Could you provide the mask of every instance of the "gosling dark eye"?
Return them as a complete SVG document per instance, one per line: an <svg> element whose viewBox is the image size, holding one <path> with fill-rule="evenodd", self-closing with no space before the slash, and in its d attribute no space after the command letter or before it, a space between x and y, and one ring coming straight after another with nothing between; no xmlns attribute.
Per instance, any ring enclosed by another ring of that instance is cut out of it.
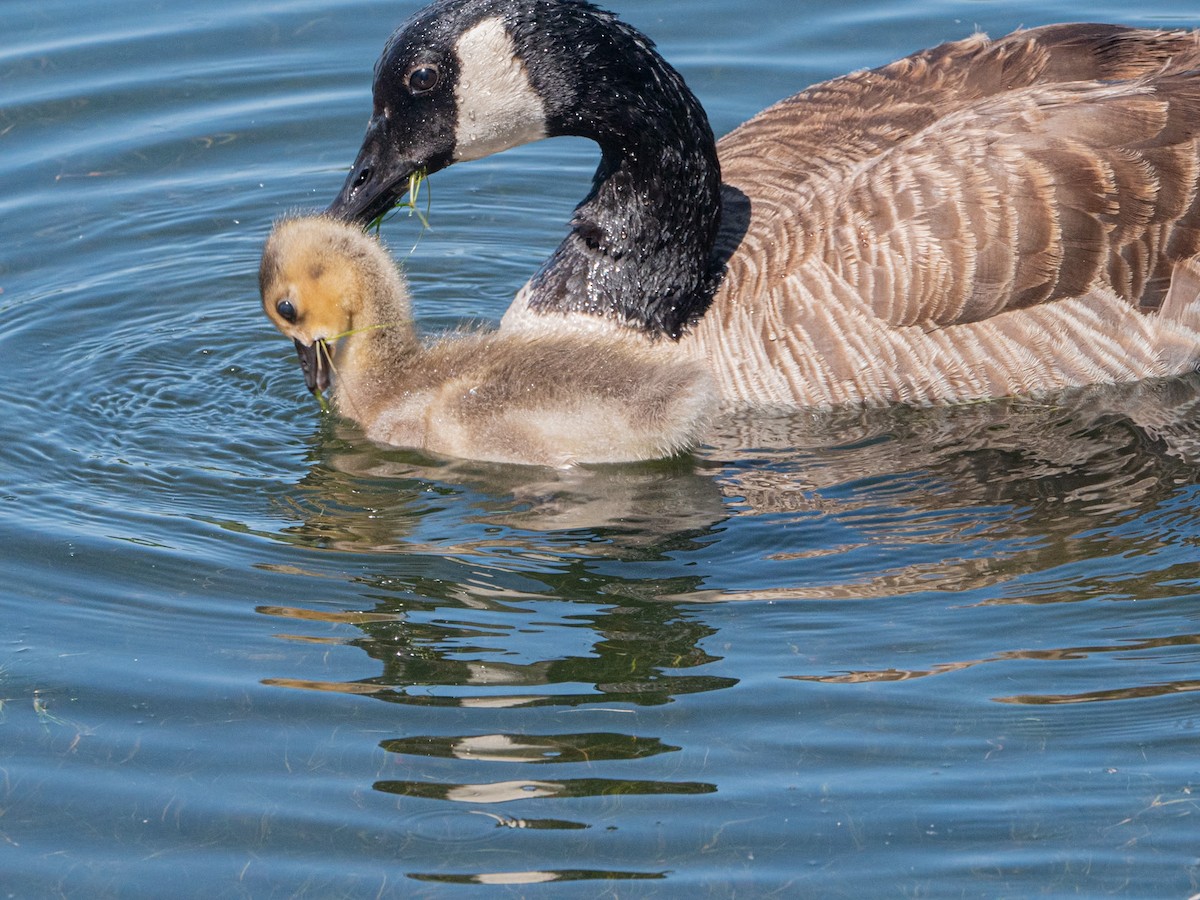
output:
<svg viewBox="0 0 1200 900"><path fill-rule="evenodd" d="M410 71L407 79L408 87L413 94L421 94L432 90L438 85L440 78L438 67L431 65L420 65Z"/></svg>
<svg viewBox="0 0 1200 900"><path fill-rule="evenodd" d="M288 299L282 299L276 303L276 310L279 316L287 322L294 324L297 319L297 311L293 303Z"/></svg>

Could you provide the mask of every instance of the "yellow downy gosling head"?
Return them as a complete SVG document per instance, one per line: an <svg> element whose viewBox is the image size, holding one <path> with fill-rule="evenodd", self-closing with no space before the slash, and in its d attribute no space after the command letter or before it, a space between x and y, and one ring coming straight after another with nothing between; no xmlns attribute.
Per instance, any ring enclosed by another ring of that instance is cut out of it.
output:
<svg viewBox="0 0 1200 900"><path fill-rule="evenodd" d="M378 342L355 340L376 330L390 331L386 344L415 342L406 287L397 268L380 245L354 226L325 216L285 219L276 224L264 247L259 278L264 311L280 331L294 341L307 385L315 393L329 388L335 368L353 376L370 368L370 362L355 359L356 354Z"/></svg>
<svg viewBox="0 0 1200 900"><path fill-rule="evenodd" d="M625 462L669 456L694 445L714 409L715 395L705 367L669 343L652 344L632 332L625 338L574 334L532 336L502 333L457 333L425 347L416 336L406 287L397 267L380 242L353 225L325 216L281 220L265 243L259 286L266 315L296 346L308 386L316 393L333 385L333 401L339 412L358 422L371 440L446 455L490 461L562 466L580 463Z"/></svg>

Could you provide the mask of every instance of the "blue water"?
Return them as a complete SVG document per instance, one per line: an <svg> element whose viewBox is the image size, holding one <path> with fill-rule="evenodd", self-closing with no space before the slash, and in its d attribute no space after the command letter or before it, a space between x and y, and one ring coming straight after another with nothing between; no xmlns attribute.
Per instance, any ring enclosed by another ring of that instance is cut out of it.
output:
<svg viewBox="0 0 1200 900"><path fill-rule="evenodd" d="M370 68L388 33L416 5L404 2L159 3L146 0L4 2L0 55L0 351L7 383L0 414L0 896L509 897L1193 897L1200 889L1200 440L1200 380L938 410L796 415L731 421L693 459L569 473L451 462L371 446L352 426L321 415L306 393L291 350L262 317L256 295L257 252L274 216L329 203L355 154L369 110ZM805 84L983 28L993 34L1085 14L1069 2L761 2L751 15L730 0L628 0L611 5L649 33L699 92L719 133ZM384 233L407 266L422 323L431 329L495 318L559 238L596 162L589 144L555 140L435 175L429 232L401 216ZM1200 24L1195 3L1153 0L1139 7L1102 1L1086 17L1167 26Z"/></svg>

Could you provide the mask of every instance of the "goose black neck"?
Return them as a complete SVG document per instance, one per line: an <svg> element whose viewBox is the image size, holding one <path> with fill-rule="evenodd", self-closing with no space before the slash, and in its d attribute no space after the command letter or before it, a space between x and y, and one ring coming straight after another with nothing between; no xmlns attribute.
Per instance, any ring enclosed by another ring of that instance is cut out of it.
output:
<svg viewBox="0 0 1200 900"><path fill-rule="evenodd" d="M570 21L566 27L547 29L542 20L539 42L555 34L553 52L525 57L532 78L544 98L560 98L548 104L548 133L590 138L600 146L601 158L590 193L574 212L571 232L531 283L530 306L538 312L580 312L610 318L654 336L678 338L706 312L721 271L712 256L721 216L720 171L713 134L704 110L681 76L661 58L648 38L607 13L583 3L559 3L555 8Z"/></svg>

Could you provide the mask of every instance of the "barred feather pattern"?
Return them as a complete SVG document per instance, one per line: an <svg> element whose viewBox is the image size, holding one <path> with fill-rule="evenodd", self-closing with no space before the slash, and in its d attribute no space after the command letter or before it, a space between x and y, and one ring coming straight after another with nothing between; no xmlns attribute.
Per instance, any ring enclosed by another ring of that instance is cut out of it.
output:
<svg viewBox="0 0 1200 900"><path fill-rule="evenodd" d="M979 35L811 88L762 112L718 143L725 189L749 199L749 221L726 223L717 248L729 257L724 280L703 320L680 343L709 364L723 398L732 403L821 405L953 401L1179 374L1200 360L1200 93L1200 43L1195 32L1150 31L1098 25L1061 25L1019 32L993 42Z"/></svg>

